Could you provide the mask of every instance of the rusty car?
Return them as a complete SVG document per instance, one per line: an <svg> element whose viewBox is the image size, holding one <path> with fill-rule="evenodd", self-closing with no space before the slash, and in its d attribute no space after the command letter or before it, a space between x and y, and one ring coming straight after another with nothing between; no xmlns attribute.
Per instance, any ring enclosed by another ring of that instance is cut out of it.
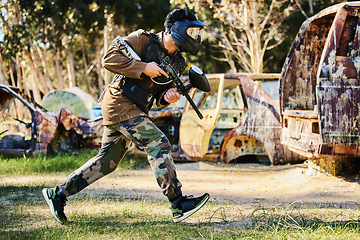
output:
<svg viewBox="0 0 360 240"><path fill-rule="evenodd" d="M260 86L268 82L276 82L273 90L274 94L278 93L278 80L281 74L256 74L238 73L234 74L206 74L212 91L206 93L193 88L189 94L204 117L200 119L196 112L188 102L183 99L179 106L175 107L150 110L149 115L170 140L172 147L172 157L178 161L208 161L228 163L239 162L259 161L264 163L279 164L292 163L304 161L298 154L294 153L280 143L281 127L279 101L271 96ZM140 149L132 148L132 155L145 155ZM187 76L183 76L183 81L187 82Z"/></svg>
<svg viewBox="0 0 360 240"><path fill-rule="evenodd" d="M34 101L18 88L7 85L0 84L0 155L32 154L41 153L55 153L77 149L84 146L99 146L102 133L102 123L101 119L91 120L79 117L75 115L69 110L62 108L59 113L55 113L48 111Z"/></svg>
<svg viewBox="0 0 360 240"><path fill-rule="evenodd" d="M281 142L291 150L310 159L318 166L327 172L336 175L346 170L356 169L360 155L360 54L359 50L360 38L360 2L346 2L326 8L304 22L301 27L289 51L281 73L280 84L280 98L282 130Z"/></svg>
<svg viewBox="0 0 360 240"><path fill-rule="evenodd" d="M279 74L250 74L242 73L232 74L207 74L211 89L209 93L201 92L195 89L190 93L198 107L204 116L204 119L199 119L195 112L189 104L185 104L180 123L179 136L179 143L183 156L188 159L192 159L214 161L221 161L225 163L229 163L234 161L245 160L251 156L257 157L266 156L271 164L280 164L304 161L298 154L294 153L280 143L281 127L279 101L273 98L261 88L261 82L268 81L278 81Z"/></svg>

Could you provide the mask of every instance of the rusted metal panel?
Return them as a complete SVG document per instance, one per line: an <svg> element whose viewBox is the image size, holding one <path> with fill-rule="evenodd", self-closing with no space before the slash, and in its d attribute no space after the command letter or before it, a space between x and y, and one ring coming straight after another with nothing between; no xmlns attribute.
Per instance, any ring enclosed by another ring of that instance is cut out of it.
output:
<svg viewBox="0 0 360 240"><path fill-rule="evenodd" d="M51 114L45 114L41 112L37 111L35 113L36 117L37 141L36 149L35 153L46 153L49 144L53 138L57 129L58 123L57 117Z"/></svg>
<svg viewBox="0 0 360 240"><path fill-rule="evenodd" d="M335 5L322 11L303 23L284 64L280 81L280 96L282 115L282 143L286 145L292 150L310 158L319 158L324 155L332 155L337 154L355 157L360 156L359 126L360 102L359 47L360 25L359 17L360 7L360 1Z"/></svg>
<svg viewBox="0 0 360 240"><path fill-rule="evenodd" d="M13 131L4 130L0 132L0 153L5 155L9 154L30 153L47 153L49 150L55 153L64 150L75 149L80 146L91 146L100 144L102 133L102 120L92 121L88 119L78 117L68 110L62 109L59 114L52 113L47 111L37 104L28 102L21 94L18 94L18 89L5 85L0 85L0 94L7 97L1 98L0 105L0 111L8 111L15 107L28 112L25 119L18 119L10 114L5 114L7 119L1 118L1 124L8 122L26 125L26 132L19 127L15 127ZM59 144L59 140L65 140L64 144ZM17 101L15 106L15 101Z"/></svg>
<svg viewBox="0 0 360 240"><path fill-rule="evenodd" d="M295 152L296 152L306 157L311 158L320 154L321 136L319 130L318 116L315 112L311 111L301 111L301 112L293 110L284 111L283 122L284 120L282 131L282 141Z"/></svg>
<svg viewBox="0 0 360 240"><path fill-rule="evenodd" d="M331 145L330 148L334 145L339 145L345 150L354 148L354 146L359 147L359 127L358 123L359 117L360 84L358 64L359 52L358 52L360 28L358 13L360 8L360 3L357 7L339 9L324 49L324 54L322 58L317 88L318 92L319 111L321 126L321 132L324 145ZM331 153L329 146L323 148L322 153L327 154ZM358 148L356 155L360 157Z"/></svg>
<svg viewBox="0 0 360 240"><path fill-rule="evenodd" d="M62 108L59 113L57 118L58 118L59 123L61 123L67 131L73 130L84 138L91 137L99 137L101 134L102 126L103 128L101 119L95 120L92 121L86 118L82 118L77 116L69 110L65 108Z"/></svg>
<svg viewBox="0 0 360 240"><path fill-rule="evenodd" d="M347 81L350 84L342 85L342 86L330 84L330 83L322 80L322 84L318 86L319 100L319 110L323 143L332 145L334 144L338 144L346 146L349 145L359 146L359 104L360 100L359 81L353 85ZM323 86L328 83L330 85Z"/></svg>
<svg viewBox="0 0 360 240"><path fill-rule="evenodd" d="M282 77L280 80L280 94L282 109L291 110L297 109L302 110L313 110L316 104L316 98L315 94L316 88L316 76L320 59L327 35L333 21L334 15L318 19L316 18L312 21L309 20L304 23L297 36L287 57L283 68Z"/></svg>
<svg viewBox="0 0 360 240"><path fill-rule="evenodd" d="M229 163L234 160L242 156L251 155L267 155L267 152L263 145L259 141L254 138L247 135L241 135L237 129L234 129L227 134L223 139L224 143L222 150L222 159L224 163Z"/></svg>
<svg viewBox="0 0 360 240"><path fill-rule="evenodd" d="M240 79L244 93L247 99L248 109L243 118L240 125L237 129L238 134L250 136L259 141L264 147L272 163L277 164L284 163L288 161L284 154L283 148L277 149L278 145L276 141L280 141L280 136L281 130L279 108L279 102L273 99L257 85L251 79L242 77Z"/></svg>
<svg viewBox="0 0 360 240"><path fill-rule="evenodd" d="M257 85L253 80L246 76L226 75L228 77L236 77L240 80L243 91L246 97L248 108L238 127L228 133L224 138L222 146L222 157L224 162L229 162L241 156L249 155L252 150L254 155L267 155L273 164L282 164L292 162L298 162L304 160L294 153L293 153L284 147L280 142L281 129L280 116L279 101L272 98ZM244 147L244 143L250 145Z"/></svg>

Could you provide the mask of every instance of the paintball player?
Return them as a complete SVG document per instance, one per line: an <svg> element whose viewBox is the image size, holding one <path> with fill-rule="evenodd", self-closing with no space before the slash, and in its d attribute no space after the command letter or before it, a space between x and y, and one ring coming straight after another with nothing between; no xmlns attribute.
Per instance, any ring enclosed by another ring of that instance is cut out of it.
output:
<svg viewBox="0 0 360 240"><path fill-rule="evenodd" d="M182 9L175 9L168 14L164 22L165 31L155 34L140 29L123 38L142 60L127 57L121 50L121 46L115 39L105 54L102 61L105 68L115 74L114 80L106 89L102 103L102 108L104 131L101 147L98 154L72 173L68 177L62 184L51 188L44 188L42 192L54 218L59 222L63 224L68 221L64 213L64 207L68 197L77 193L92 183L115 170L127 151L131 141L147 153L150 166L163 193L170 202L174 222L180 222L199 210L209 199L209 194L206 193L199 197L182 195L181 184L177 177L173 160L171 156L169 141L162 131L158 129L148 116L148 112L155 100L158 107L164 107L179 100L180 95L168 75L159 65L161 58L168 56L174 69L181 75L186 67L185 59L180 52L188 52L193 55L197 55L200 47L200 30L207 25L198 20L190 11Z"/></svg>

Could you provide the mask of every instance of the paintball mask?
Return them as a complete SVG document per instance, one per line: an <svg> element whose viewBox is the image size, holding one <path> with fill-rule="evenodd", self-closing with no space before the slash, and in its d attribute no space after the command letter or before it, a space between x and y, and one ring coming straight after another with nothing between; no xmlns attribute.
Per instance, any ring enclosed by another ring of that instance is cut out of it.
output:
<svg viewBox="0 0 360 240"><path fill-rule="evenodd" d="M187 21L189 22L181 21L176 21L172 27L171 28L172 37L174 41L178 44L179 44L181 52L182 51L188 52L191 54L196 56L198 53L200 48L201 38L200 34L203 27L207 26L207 25L198 20L194 21Z"/></svg>

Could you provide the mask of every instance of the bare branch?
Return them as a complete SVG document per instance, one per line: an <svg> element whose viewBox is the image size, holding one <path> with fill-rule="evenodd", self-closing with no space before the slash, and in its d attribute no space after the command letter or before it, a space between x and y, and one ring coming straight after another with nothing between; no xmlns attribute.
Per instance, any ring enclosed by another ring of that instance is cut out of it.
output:
<svg viewBox="0 0 360 240"><path fill-rule="evenodd" d="M8 23L5 19L2 13L2 11L0 11L0 17L4 25L8 31L9 34L12 38L13 34L11 28Z"/></svg>
<svg viewBox="0 0 360 240"><path fill-rule="evenodd" d="M263 72L263 61L265 52L281 44L284 40L284 34L281 28L285 16L295 9L295 3L290 2L290 0L273 0L269 1L257 0L223 0L219 1L211 0L172 0L172 2L182 3L196 10L199 14L203 13L205 15L210 12L219 22L222 33L217 36L219 40L219 45L223 50L224 57L223 60L229 63L231 69L235 66L230 60L236 60L236 66L241 66L242 70L257 73Z"/></svg>

